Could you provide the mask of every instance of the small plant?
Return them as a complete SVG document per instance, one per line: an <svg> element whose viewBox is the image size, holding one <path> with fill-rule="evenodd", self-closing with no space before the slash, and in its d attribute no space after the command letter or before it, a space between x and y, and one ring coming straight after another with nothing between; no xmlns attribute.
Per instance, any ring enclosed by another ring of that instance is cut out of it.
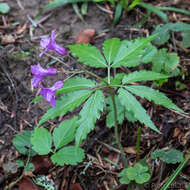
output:
<svg viewBox="0 0 190 190"><path fill-rule="evenodd" d="M167 79L170 75L152 71L144 70L131 72L127 74L123 73L118 73L112 76L111 72L113 68L128 67L128 68L135 67L143 63L142 59L148 60L149 54L149 48L153 47L150 42L156 37L152 36L140 38L131 41L114 38L106 40L103 44L103 54L94 46L87 44L77 44L68 46L73 56L78 58L78 65L82 71L88 74L90 78L76 76L70 78L64 82L60 81L56 82L51 88L45 88L42 84L45 80L45 76L57 74L57 70L53 68L44 69L39 64L31 66L31 70L34 76L32 80L33 86L41 89L41 96L36 98L33 102L43 98L50 102L52 106L47 111L42 117L38 124L35 128L33 132L25 132L21 135L17 135L14 140L15 147L22 153L27 154L28 152L27 148L31 149L38 154L43 155L50 154L53 163L62 166L66 164L75 165L83 160L85 156L84 151L80 146L82 142L86 139L88 134L94 129L96 121L100 118L102 114L108 112L106 122L108 127L114 127L114 133L117 144L121 152L122 161L125 168L122 175L126 180L125 173L130 181L135 181L140 184L146 182L150 177L147 166L138 163L133 167L128 168L128 166L123 148L119 139L118 124L123 122L124 118L134 121L138 120L141 124L146 126L158 133L161 134L150 118L146 111L135 96L148 99L159 105L185 113L180 109L173 102L162 93L157 90L151 88L140 84L142 82L158 80L163 79ZM82 105L78 115L68 120L64 120L50 132L47 128L41 126L49 120L52 120L60 116L63 116L81 106ZM53 50L64 56L66 52L64 48L56 44L53 31L51 37L42 39L41 46L45 49L40 55L49 50ZM96 69L102 69L108 71L105 78L100 77L94 72L88 71L88 67ZM139 138L137 144L138 151L140 146ZM59 94L61 97L55 100Z"/></svg>
<svg viewBox="0 0 190 190"><path fill-rule="evenodd" d="M151 158L155 160L155 159L159 158L164 162L168 164L174 164L182 162L184 160L183 155L183 153L175 149L171 149L166 151L166 150L161 149L157 149L152 153L151 154Z"/></svg>
<svg viewBox="0 0 190 190"><path fill-rule="evenodd" d="M121 177L120 182L123 184L130 184L132 180L133 181L134 181L138 184L142 184L148 182L150 178L150 175L148 166L146 164L145 166L139 163L137 163L133 166L135 167L130 167L123 169L121 173L120 172L118 176Z"/></svg>
<svg viewBox="0 0 190 190"><path fill-rule="evenodd" d="M190 32L190 24L185 23L181 22L177 22L175 23L169 23L162 25L157 25L153 33L154 34L158 34L154 40L153 41L154 44L158 45L162 45L169 41L170 37L170 33L173 32L181 32L182 34L183 39L180 44L185 48L189 48L190 46L190 42L189 38Z"/></svg>

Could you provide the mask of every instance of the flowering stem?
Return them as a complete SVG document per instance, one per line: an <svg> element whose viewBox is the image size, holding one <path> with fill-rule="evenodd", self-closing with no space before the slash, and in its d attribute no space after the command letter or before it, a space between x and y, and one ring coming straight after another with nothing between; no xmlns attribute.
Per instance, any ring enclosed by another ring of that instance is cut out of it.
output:
<svg viewBox="0 0 190 190"><path fill-rule="evenodd" d="M82 65L78 64L81 70L90 75L98 79L108 85L107 81L105 81L105 80L94 73L91 72L85 69Z"/></svg>
<svg viewBox="0 0 190 190"><path fill-rule="evenodd" d="M128 166L125 156L124 150L121 144L119 139L118 126L117 111L117 109L115 99L115 95L113 89L110 88L110 93L112 100L114 111L114 120L115 124L114 127L114 133L116 140L116 142L119 148L120 149L122 162L125 168L129 167Z"/></svg>

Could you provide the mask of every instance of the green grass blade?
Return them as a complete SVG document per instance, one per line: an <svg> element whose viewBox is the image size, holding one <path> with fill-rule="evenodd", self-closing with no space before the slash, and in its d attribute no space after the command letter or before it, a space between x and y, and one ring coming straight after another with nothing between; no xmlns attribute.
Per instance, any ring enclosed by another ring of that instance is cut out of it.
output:
<svg viewBox="0 0 190 190"><path fill-rule="evenodd" d="M88 10L88 4L89 3L86 2L82 3L81 10L82 15L86 15Z"/></svg>
<svg viewBox="0 0 190 190"><path fill-rule="evenodd" d="M180 172L184 167L189 160L190 158L190 153L188 153L185 158L183 162L182 161L174 172L170 177L168 180L161 189L162 190L167 190L171 184L172 184L175 179L179 174Z"/></svg>
<svg viewBox="0 0 190 190"><path fill-rule="evenodd" d="M118 3L116 7L115 13L114 16L113 25L115 25L118 21L121 16L123 8L122 4L120 3Z"/></svg>
<svg viewBox="0 0 190 190"><path fill-rule="evenodd" d="M158 9L158 7L154 6L151 5L146 3L140 2L138 5L146 9L151 11L152 12L153 12L161 18L164 22L168 23L168 18L166 14Z"/></svg>
<svg viewBox="0 0 190 190"><path fill-rule="evenodd" d="M157 8L162 11L172 11L184 14L190 15L190 11L185 10L177 8L171 7L160 7L158 6Z"/></svg>
<svg viewBox="0 0 190 190"><path fill-rule="evenodd" d="M46 9L51 9L56 7L63 6L70 3L74 3L87 2L101 2L105 0L54 0L53 2L46 5L45 8Z"/></svg>
<svg viewBox="0 0 190 190"><path fill-rule="evenodd" d="M80 14L80 10L79 7L77 3L72 3L73 10L74 10L76 14L80 19L83 23L84 21L84 19L81 13Z"/></svg>

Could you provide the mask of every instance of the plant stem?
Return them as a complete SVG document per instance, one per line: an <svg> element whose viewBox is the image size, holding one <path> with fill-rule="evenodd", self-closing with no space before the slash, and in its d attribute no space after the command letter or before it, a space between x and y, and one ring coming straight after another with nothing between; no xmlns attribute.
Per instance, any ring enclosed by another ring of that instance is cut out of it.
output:
<svg viewBox="0 0 190 190"><path fill-rule="evenodd" d="M105 80L94 73L91 72L85 69L82 65L78 64L78 66L79 66L81 70L90 75L98 79L108 85L110 85L106 82L108 81L105 81Z"/></svg>
<svg viewBox="0 0 190 190"><path fill-rule="evenodd" d="M5 187L5 190L10 190L24 177L25 171L25 170L28 166L30 159L30 150L29 152L26 163L23 170L21 175L14 181L12 183Z"/></svg>
<svg viewBox="0 0 190 190"><path fill-rule="evenodd" d="M114 120L115 124L114 127L114 133L116 140L116 142L119 148L120 149L122 162L125 168L129 167L128 166L128 164L126 160L124 150L121 144L119 139L118 126L117 111L117 109L115 99L115 95L113 91L114 90L110 88L110 93L112 100L114 111Z"/></svg>
<svg viewBox="0 0 190 190"><path fill-rule="evenodd" d="M137 161L141 160L140 159L140 146L141 132L141 126L138 126L137 132L137 136L136 147Z"/></svg>
<svg viewBox="0 0 190 190"><path fill-rule="evenodd" d="M110 86L110 66L107 67L108 71L108 83Z"/></svg>
<svg viewBox="0 0 190 190"><path fill-rule="evenodd" d="M188 153L185 157L184 161L180 163L176 170L174 172L170 177L168 180L161 189L162 190L167 190L170 185L172 184L175 179L179 174L180 172L184 167L189 160L190 158L190 153Z"/></svg>

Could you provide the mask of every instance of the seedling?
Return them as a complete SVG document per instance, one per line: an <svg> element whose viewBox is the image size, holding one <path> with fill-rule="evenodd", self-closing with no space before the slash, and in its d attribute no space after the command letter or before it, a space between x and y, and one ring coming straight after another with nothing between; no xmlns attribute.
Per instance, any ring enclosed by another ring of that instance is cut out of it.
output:
<svg viewBox="0 0 190 190"><path fill-rule="evenodd" d="M164 162L168 164L174 164L182 162L184 160L183 155L183 153L175 149L171 149L167 151L162 149L157 149L152 153L151 154L151 158L155 160L155 159L159 158Z"/></svg>
<svg viewBox="0 0 190 190"><path fill-rule="evenodd" d="M144 163L145 164L142 164L139 162L135 164L134 167L129 167L122 170L118 175L118 176L122 178L120 178L120 183L123 184L130 184L131 188L132 186L131 182L135 183L134 182L138 185L139 184L143 184L149 181L149 180L151 176L150 174L148 165Z"/></svg>

